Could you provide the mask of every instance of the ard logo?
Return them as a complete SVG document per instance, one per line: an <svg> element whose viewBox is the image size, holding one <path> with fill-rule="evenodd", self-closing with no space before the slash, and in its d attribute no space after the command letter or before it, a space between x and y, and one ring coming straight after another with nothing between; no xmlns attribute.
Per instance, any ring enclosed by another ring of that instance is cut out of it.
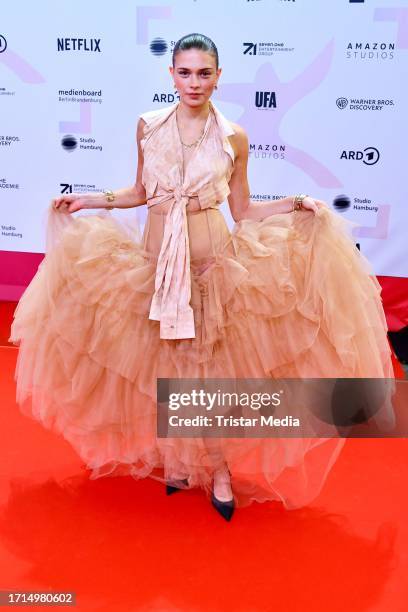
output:
<svg viewBox="0 0 408 612"><path fill-rule="evenodd" d="M340 156L340 159L345 160L362 161L366 165L374 165L379 161L380 157L380 153L378 149L374 147L366 147L363 151L351 150L343 150Z"/></svg>
<svg viewBox="0 0 408 612"><path fill-rule="evenodd" d="M0 53L2 53L6 50L7 46L7 42L4 36L2 35L0 35Z"/></svg>

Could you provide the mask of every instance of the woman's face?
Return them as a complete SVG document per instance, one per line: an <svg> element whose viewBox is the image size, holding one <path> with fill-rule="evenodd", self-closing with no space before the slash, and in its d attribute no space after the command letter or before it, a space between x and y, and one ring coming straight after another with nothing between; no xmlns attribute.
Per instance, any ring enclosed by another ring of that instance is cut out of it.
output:
<svg viewBox="0 0 408 612"><path fill-rule="evenodd" d="M175 86L179 93L180 99L186 105L195 107L201 106L207 102L211 95L221 73L221 69L216 70L216 59L212 54L198 49L189 49L177 53L175 59L175 66L170 66L170 72L173 77Z"/></svg>

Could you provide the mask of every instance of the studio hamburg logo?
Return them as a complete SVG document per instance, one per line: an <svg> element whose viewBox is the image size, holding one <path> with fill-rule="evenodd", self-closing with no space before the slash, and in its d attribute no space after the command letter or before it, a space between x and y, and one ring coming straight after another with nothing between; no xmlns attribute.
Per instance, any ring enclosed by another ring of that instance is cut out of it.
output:
<svg viewBox="0 0 408 612"><path fill-rule="evenodd" d="M350 198L346 195L345 194L341 194L334 198L333 203L334 208L339 212L343 212L350 208L351 202Z"/></svg>
<svg viewBox="0 0 408 612"><path fill-rule="evenodd" d="M153 39L150 44L150 50L153 55L160 56L164 55L167 51L168 49L168 45L166 41L162 38L158 37L158 38Z"/></svg>
<svg viewBox="0 0 408 612"><path fill-rule="evenodd" d="M0 33L0 53L3 53L7 48L7 42L6 38L2 35Z"/></svg>
<svg viewBox="0 0 408 612"><path fill-rule="evenodd" d="M61 143L61 145L64 150L71 152L73 151L77 148L78 144L76 137L72 135L66 135L62 138Z"/></svg>

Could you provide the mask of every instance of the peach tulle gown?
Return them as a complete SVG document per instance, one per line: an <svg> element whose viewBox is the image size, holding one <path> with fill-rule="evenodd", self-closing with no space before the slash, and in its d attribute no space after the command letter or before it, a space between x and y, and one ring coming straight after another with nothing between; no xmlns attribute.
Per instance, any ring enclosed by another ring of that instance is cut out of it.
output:
<svg viewBox="0 0 408 612"><path fill-rule="evenodd" d="M177 131L176 105L145 114L143 182L147 193L148 216L142 237L105 211L74 216L49 208L47 254L16 308L10 340L20 346L16 371L17 399L23 412L67 438L91 471L90 478L131 474L136 479L149 476L161 481L189 477L190 487L201 487L209 496L214 469L228 464L237 506L246 506L253 501L280 500L287 509L301 507L317 496L345 441L340 438L158 438L156 434L156 378L394 377L379 286L367 260L358 252L349 234L351 224L324 206L316 214L306 211L268 216L261 221L242 220L229 229L219 207L227 196L235 156L227 137L234 132L228 121L212 103L202 139L196 149L184 151Z"/></svg>

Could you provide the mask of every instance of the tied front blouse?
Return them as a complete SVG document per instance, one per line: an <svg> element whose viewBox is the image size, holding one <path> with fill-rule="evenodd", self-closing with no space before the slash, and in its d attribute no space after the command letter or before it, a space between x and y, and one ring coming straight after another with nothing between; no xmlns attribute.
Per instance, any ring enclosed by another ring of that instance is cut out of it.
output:
<svg viewBox="0 0 408 612"><path fill-rule="evenodd" d="M145 188L148 207L170 201L170 205L166 216L163 238L158 258L155 279L155 289L150 306L149 319L160 321L160 339L182 339L195 337L195 330L193 310L190 305L191 293L190 251L186 208L189 198L196 196L201 209L216 208L226 199L230 192L229 186L234 160L234 152L227 136L235 133L230 123L210 100L210 110L204 129L203 135L183 172L183 152L176 119L176 111L178 102L167 108L147 112L141 115L146 123L141 144L144 156L142 181Z"/></svg>

